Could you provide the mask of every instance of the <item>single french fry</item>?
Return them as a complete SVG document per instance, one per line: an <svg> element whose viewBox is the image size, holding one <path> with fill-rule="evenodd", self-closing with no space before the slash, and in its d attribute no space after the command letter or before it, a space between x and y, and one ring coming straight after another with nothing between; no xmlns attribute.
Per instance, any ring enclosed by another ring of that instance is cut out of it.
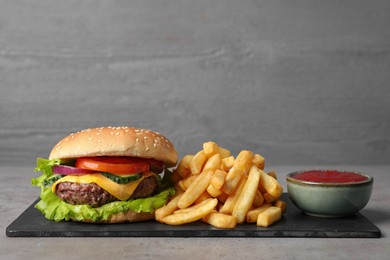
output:
<svg viewBox="0 0 390 260"><path fill-rule="evenodd" d="M205 151L201 150L192 157L190 164L190 168L191 172L193 175L197 175L201 173L202 169L203 166L207 159L207 157L204 152Z"/></svg>
<svg viewBox="0 0 390 260"><path fill-rule="evenodd" d="M260 181L260 171L256 166L252 166L250 169L249 173L248 178L242 191L235 205L233 210L232 215L236 217L237 221L237 223L243 223L245 220L247 214L254 200L256 193L259 181Z"/></svg>
<svg viewBox="0 0 390 260"><path fill-rule="evenodd" d="M212 141L208 141L210 142L205 142L203 145L203 150L208 158L218 153L219 155L220 153L221 158L224 158L230 156L230 151L222 147L221 147L216 143Z"/></svg>
<svg viewBox="0 0 390 260"><path fill-rule="evenodd" d="M276 201L272 204L275 206L281 208L282 214L286 212L287 207L287 203L279 199L279 200Z"/></svg>
<svg viewBox="0 0 390 260"><path fill-rule="evenodd" d="M271 206L258 215L257 222L257 226L266 227L270 226L271 225L277 221L280 220L282 215L281 208L273 206Z"/></svg>
<svg viewBox="0 0 390 260"><path fill-rule="evenodd" d="M259 154L255 154L253 157L253 164L260 169L262 169L263 171L265 164L265 158Z"/></svg>
<svg viewBox="0 0 390 260"><path fill-rule="evenodd" d="M227 175L224 182L223 188L222 188L224 192L228 194L232 194L244 174L244 172L238 168L232 167L227 174Z"/></svg>
<svg viewBox="0 0 390 260"><path fill-rule="evenodd" d="M246 150L242 150L238 155L234 161L233 166L229 171L226 177L223 189L224 193L231 194L239 182L242 176L246 174L249 170L252 164L253 153L250 151Z"/></svg>
<svg viewBox="0 0 390 260"><path fill-rule="evenodd" d="M205 216L209 214L216 206L218 202L218 200L214 198L215 199L209 199L202 202L199 205L193 206L195 209L191 207L189 208L190 210L182 213L172 214L167 216L162 219L162 222L171 225L179 225L187 223L194 222L201 219Z"/></svg>
<svg viewBox="0 0 390 260"><path fill-rule="evenodd" d="M189 206L206 190L210 183L210 182L213 172L212 170L206 170L199 174L197 177L189 186L185 191L180 199L178 203L178 207L181 208L185 208Z"/></svg>
<svg viewBox="0 0 390 260"><path fill-rule="evenodd" d="M246 182L247 178L246 176L243 176L233 193L229 195L228 196L226 200L220 209L219 212L227 214L231 214L241 192Z"/></svg>
<svg viewBox="0 0 390 260"><path fill-rule="evenodd" d="M202 196L202 195L200 196L204 198L204 199L198 202L196 202L192 205L189 207L181 209L177 208L178 209L174 210L173 214L177 214L189 212L193 210L195 210L203 205L202 202L211 198L212 197L205 195L207 196Z"/></svg>
<svg viewBox="0 0 390 260"><path fill-rule="evenodd" d="M280 183L274 178L265 173L264 171L260 170L261 175L260 182L261 186L266 190L266 192L270 194L273 198L278 199L282 193L283 189Z"/></svg>
<svg viewBox="0 0 390 260"><path fill-rule="evenodd" d="M203 150L206 156L210 158L211 157L216 154L219 153L219 148L218 144L212 141L208 141L208 142L203 143Z"/></svg>
<svg viewBox="0 0 390 260"><path fill-rule="evenodd" d="M215 187L211 184L210 184L207 189L207 191L210 195L212 197L216 197L214 198L218 197L221 193L222 195L222 190L214 188Z"/></svg>
<svg viewBox="0 0 390 260"><path fill-rule="evenodd" d="M221 159L220 154L216 154L207 159L203 168L203 170L214 170L214 171L220 168L221 164L222 164L222 160Z"/></svg>
<svg viewBox="0 0 390 260"><path fill-rule="evenodd" d="M179 181L177 184L177 185L180 189L181 190L184 192L187 188L184 183L185 182Z"/></svg>
<svg viewBox="0 0 390 260"><path fill-rule="evenodd" d="M235 160L234 159L233 167L235 167L241 170L246 174L252 166L253 154L251 151L246 150L242 150L237 156Z"/></svg>
<svg viewBox="0 0 390 260"><path fill-rule="evenodd" d="M218 152L221 156L221 158L225 158L230 156L231 154L231 152L229 150L222 147L219 147L218 150Z"/></svg>
<svg viewBox="0 0 390 260"><path fill-rule="evenodd" d="M216 189L220 190L222 187L225 181L226 175L227 177L227 172L223 171L218 169L218 170L215 171L210 181L210 184Z"/></svg>
<svg viewBox="0 0 390 260"><path fill-rule="evenodd" d="M235 160L234 156L228 156L230 157L226 157L222 159L221 170L226 171L226 172L233 167L234 161Z"/></svg>
<svg viewBox="0 0 390 260"><path fill-rule="evenodd" d="M178 208L177 204L182 194L178 194L180 195L177 195L164 206L160 208L155 211L155 219L160 222L162 222L162 219L167 216L171 214Z"/></svg>
<svg viewBox="0 0 390 260"><path fill-rule="evenodd" d="M248 212L246 218L246 222L249 223L256 223L258 218L258 215L268 208L272 206L271 205L270 203L265 203L267 204L263 204L262 206L249 211Z"/></svg>
<svg viewBox="0 0 390 260"><path fill-rule="evenodd" d="M231 215L229 215L214 211L211 212L211 213L202 218L202 221L207 223L215 227L220 228L235 228L237 223L236 218Z"/></svg>
<svg viewBox="0 0 390 260"><path fill-rule="evenodd" d="M189 155L186 155L182 158L177 167L176 170L181 177L184 178L185 178L191 174L190 165L190 163L194 155L187 154Z"/></svg>

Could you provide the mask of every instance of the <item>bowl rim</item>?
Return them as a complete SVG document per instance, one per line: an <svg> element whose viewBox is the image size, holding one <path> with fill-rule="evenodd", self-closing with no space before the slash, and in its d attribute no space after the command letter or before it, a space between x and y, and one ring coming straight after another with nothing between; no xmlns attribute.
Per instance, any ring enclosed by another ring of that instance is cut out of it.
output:
<svg viewBox="0 0 390 260"><path fill-rule="evenodd" d="M366 174L360 172L347 170L327 169L307 169L303 170L300 170L292 172L287 174L286 179L288 183L292 183L309 185L328 186L352 186L365 184L369 184L373 182L373 177ZM366 177L367 179L361 181L355 182L321 182L307 181L294 178L296 174L304 172L308 172L309 171L332 171L345 172L357 174Z"/></svg>

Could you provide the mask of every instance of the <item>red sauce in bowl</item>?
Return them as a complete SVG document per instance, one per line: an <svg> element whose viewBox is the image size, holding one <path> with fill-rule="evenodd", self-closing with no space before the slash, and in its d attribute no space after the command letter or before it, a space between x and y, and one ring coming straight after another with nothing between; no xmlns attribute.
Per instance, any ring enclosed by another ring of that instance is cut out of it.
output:
<svg viewBox="0 0 390 260"><path fill-rule="evenodd" d="M344 183L357 182L364 181L368 179L366 176L351 172L332 170L309 170L311 171L306 171L298 173L293 176L293 178L300 180L314 182L337 183Z"/></svg>

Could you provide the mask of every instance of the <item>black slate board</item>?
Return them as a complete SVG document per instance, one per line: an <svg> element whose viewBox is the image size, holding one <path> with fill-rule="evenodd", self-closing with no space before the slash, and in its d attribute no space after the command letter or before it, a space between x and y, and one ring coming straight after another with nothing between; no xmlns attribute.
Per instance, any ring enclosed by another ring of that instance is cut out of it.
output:
<svg viewBox="0 0 390 260"><path fill-rule="evenodd" d="M10 237L310 237L355 238L377 238L381 236L380 230L359 212L354 216L345 218L331 219L313 217L305 215L297 208L293 204L289 199L287 194L283 194L281 198L289 204L286 212L281 220L275 224L267 228L258 227L254 224L245 224L239 225L234 229L218 229L201 222L197 222L180 226L171 226L152 221L136 223L114 224L94 224L70 222L56 222L47 220L34 206L38 200L29 207L16 219L6 228L6 235Z"/></svg>

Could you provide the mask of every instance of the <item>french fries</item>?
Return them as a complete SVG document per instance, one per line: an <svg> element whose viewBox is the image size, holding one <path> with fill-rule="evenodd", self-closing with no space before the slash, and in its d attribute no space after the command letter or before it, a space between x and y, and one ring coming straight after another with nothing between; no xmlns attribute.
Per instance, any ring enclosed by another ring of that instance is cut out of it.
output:
<svg viewBox="0 0 390 260"><path fill-rule="evenodd" d="M162 222L162 219L167 216L171 214L178 208L177 205L178 202L182 194L180 194L176 196L171 200L170 200L168 204L163 207L160 208L155 211L155 219L158 221Z"/></svg>
<svg viewBox="0 0 390 260"><path fill-rule="evenodd" d="M213 172L212 170L206 170L197 176L197 177L189 186L185 191L178 202L178 207L182 209L188 207L206 190L210 183L210 180L212 176Z"/></svg>
<svg viewBox="0 0 390 260"><path fill-rule="evenodd" d="M203 165L207 159L206 155L203 150L202 150L193 156L193 157L190 162L190 167L191 173L195 175L200 174L200 173L202 169Z"/></svg>
<svg viewBox="0 0 390 260"><path fill-rule="evenodd" d="M176 172L181 176L179 177L185 178L189 175L191 174L190 168L190 164L194 156L192 155L185 155L180 162L177 167Z"/></svg>
<svg viewBox="0 0 390 260"><path fill-rule="evenodd" d="M281 208L282 214L285 213L285 212L287 208L287 203L281 200L278 200L274 202L274 206Z"/></svg>
<svg viewBox="0 0 390 260"><path fill-rule="evenodd" d="M277 221L280 220L282 214L281 213L281 208L273 206L269 207L259 214L257 218L257 226L266 227L270 226L271 225Z"/></svg>
<svg viewBox="0 0 390 260"><path fill-rule="evenodd" d="M232 215L236 217L238 223L243 223L248 212L250 208L253 203L260 178L260 171L256 166L252 166L250 170L249 175L244 187L240 194L236 203L233 210Z"/></svg>
<svg viewBox="0 0 390 260"><path fill-rule="evenodd" d="M228 194L231 194L243 175L247 173L252 164L253 154L251 151L244 150L239 153L237 157L234 161L233 166L227 174L224 186L224 192Z"/></svg>
<svg viewBox="0 0 390 260"><path fill-rule="evenodd" d="M220 146L213 141L203 143L203 149L192 155L186 155L182 158L177 167L173 172L172 179L179 192L164 206L155 212L155 220L171 225L180 225L200 220L218 228L234 228L239 224L246 222L251 223L264 227L270 226L279 220L286 209L287 204L280 199L283 189L276 176L275 171L264 172L265 158L261 155L248 150L242 150L236 157L232 156L230 151Z"/></svg>
<svg viewBox="0 0 390 260"><path fill-rule="evenodd" d="M237 223L236 219L234 216L222 213L215 211L214 211L202 218L202 221L219 228L235 228Z"/></svg>
<svg viewBox="0 0 390 260"><path fill-rule="evenodd" d="M226 157L222 159L222 161L221 170L226 171L228 171L232 166L233 168L234 160L234 156L228 156L230 157Z"/></svg>
<svg viewBox="0 0 390 260"><path fill-rule="evenodd" d="M251 210L247 213L247 217L246 222L251 223L256 223L258 218L258 215L264 211L268 208L271 207L272 204L268 203L266 203L261 206L255 209Z"/></svg>
<svg viewBox="0 0 390 260"><path fill-rule="evenodd" d="M220 168L222 162L220 154L215 154L207 160L203 168L203 170L214 170L214 171Z"/></svg>
<svg viewBox="0 0 390 260"><path fill-rule="evenodd" d="M253 157L253 164L257 167L262 170L264 170L265 158L259 154L255 154Z"/></svg>
<svg viewBox="0 0 390 260"><path fill-rule="evenodd" d="M198 205L192 206L197 208L194 208L196 209L191 208L187 211L169 215L163 218L161 222L172 225L179 225L187 223L194 222L203 218L203 217L208 215L216 206L218 202L218 200L214 198L214 199L210 198L202 202Z"/></svg>
<svg viewBox="0 0 390 260"><path fill-rule="evenodd" d="M225 181L226 175L227 177L227 172L225 171L220 170L216 170L213 175L210 181L210 184L216 189L221 190L222 187Z"/></svg>
<svg viewBox="0 0 390 260"><path fill-rule="evenodd" d="M236 204L241 193L247 180L246 176L244 176L241 180L238 186L232 194L228 195L228 196L222 207L221 207L219 211L223 213L230 214L233 212L235 204Z"/></svg>
<svg viewBox="0 0 390 260"><path fill-rule="evenodd" d="M269 195L271 195L275 200L280 197L281 193L282 193L283 189L281 185L277 180L277 179L265 173L264 171L260 170L261 175L260 182Z"/></svg>

